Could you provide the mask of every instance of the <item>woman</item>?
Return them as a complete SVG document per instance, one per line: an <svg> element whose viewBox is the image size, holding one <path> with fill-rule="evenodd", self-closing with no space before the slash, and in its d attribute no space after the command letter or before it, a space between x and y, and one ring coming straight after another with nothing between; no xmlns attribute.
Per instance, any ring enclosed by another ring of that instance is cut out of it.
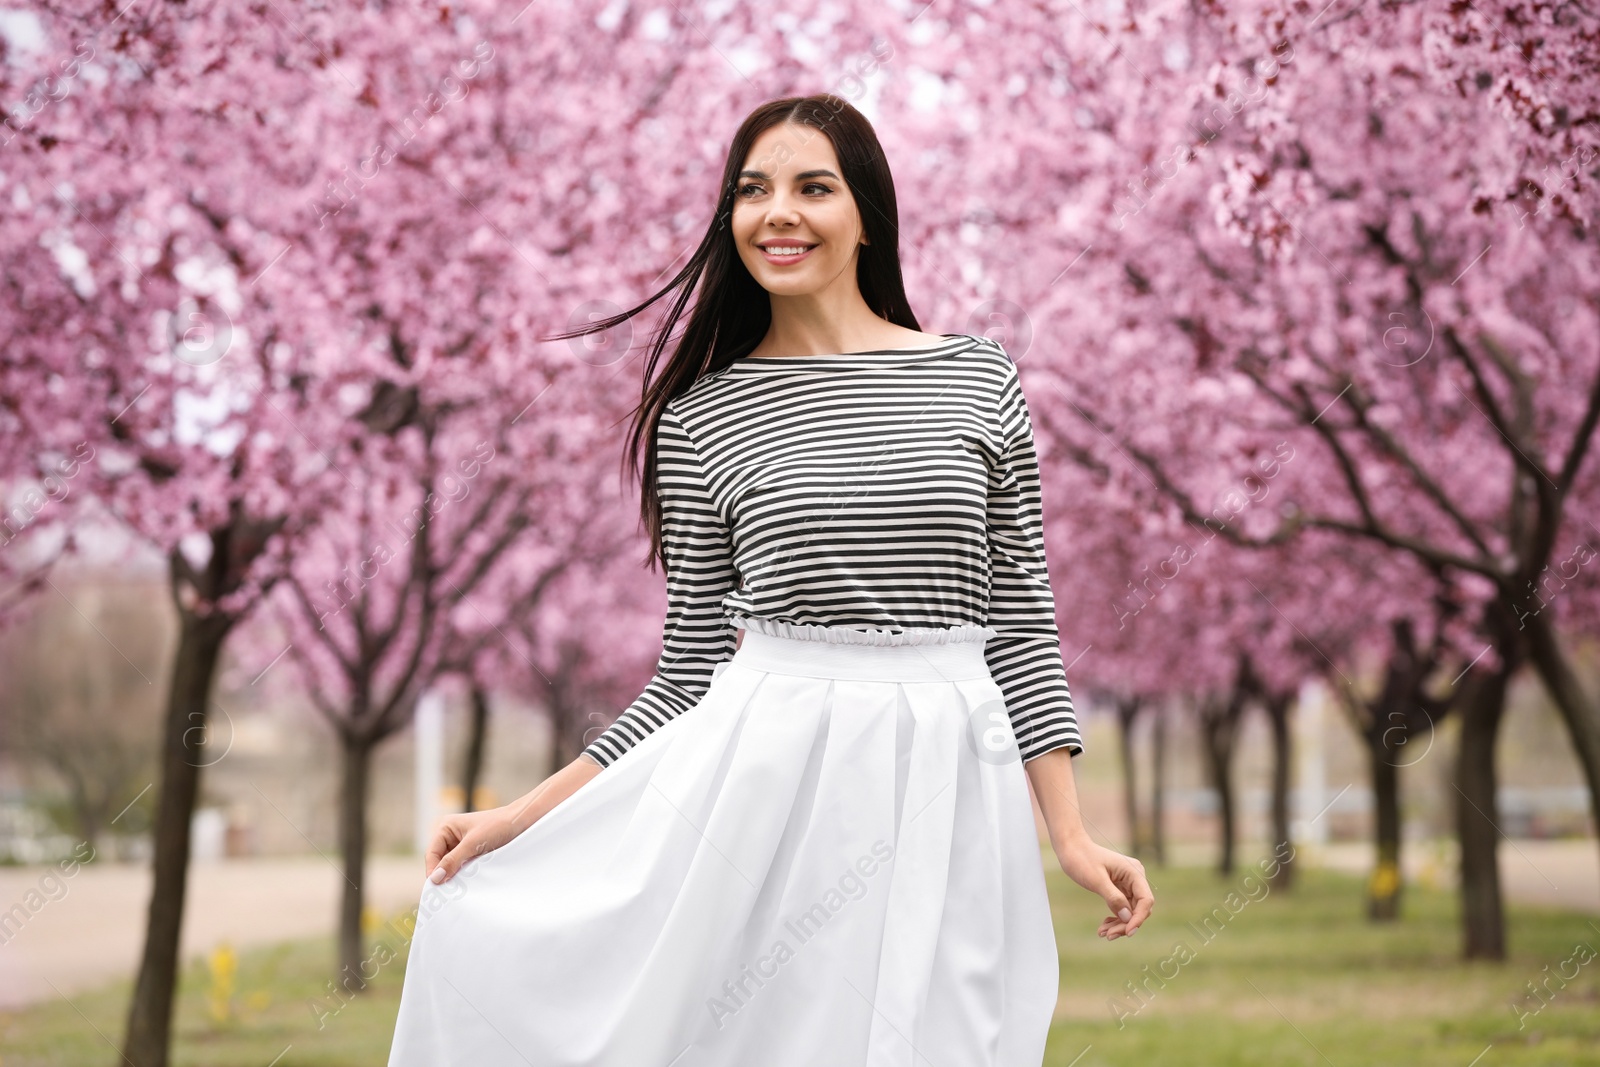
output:
<svg viewBox="0 0 1600 1067"><path fill-rule="evenodd" d="M645 441L643 515L666 571L669 602L658 669L641 695L571 763L506 808L445 818L433 839L389 1067L598 1065L602 1067L1039 1066L1058 994L1058 963L1025 773L1031 780L1064 872L1108 903L1098 934L1110 941L1136 932L1154 906L1140 863L1091 842L1078 815L1070 758L1083 749L1064 672L1043 547L1038 466L1017 372L999 344L976 336L922 334L902 290L893 181L871 126L844 100L817 96L768 102L743 122L729 150L717 219L682 274L644 304L592 328L609 329L679 286L684 288L653 345L629 456ZM695 283L701 294L662 373L653 372Z"/></svg>

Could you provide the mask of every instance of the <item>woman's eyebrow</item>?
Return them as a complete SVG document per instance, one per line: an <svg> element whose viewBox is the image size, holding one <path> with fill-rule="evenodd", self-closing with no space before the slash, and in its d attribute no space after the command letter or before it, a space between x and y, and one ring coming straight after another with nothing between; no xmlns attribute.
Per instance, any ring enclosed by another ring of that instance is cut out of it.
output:
<svg viewBox="0 0 1600 1067"><path fill-rule="evenodd" d="M794 180L799 181L819 177L829 177L838 180L838 175L827 169L816 169L799 173L794 176ZM770 176L760 170L746 170L740 171L739 176L762 180L768 180Z"/></svg>

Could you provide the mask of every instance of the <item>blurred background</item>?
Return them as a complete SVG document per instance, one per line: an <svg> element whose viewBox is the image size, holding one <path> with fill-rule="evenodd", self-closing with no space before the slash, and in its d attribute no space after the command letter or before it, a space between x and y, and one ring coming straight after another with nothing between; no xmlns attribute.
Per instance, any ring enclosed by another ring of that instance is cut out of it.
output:
<svg viewBox="0 0 1600 1067"><path fill-rule="evenodd" d="M1049 558L1064 656L1087 746L1073 765L1091 834L1144 860L1160 903L1140 936L1107 944L1093 936L1103 905L1062 876L1039 821L1063 976L1049 1065L1600 1064L1600 664L1597 660L1600 374L1600 12L1565 3L829 3L311 4L43 3L0 10L0 329L0 1064L367 1065L386 1061L423 872L419 846L442 813L507 804L568 761L644 688L659 654L665 598L619 466L659 312L572 343L540 341L657 297L714 226L727 143L748 111L772 98L831 92L873 121L895 176L905 286L923 331L993 336L1017 363L1039 449Z"/></svg>

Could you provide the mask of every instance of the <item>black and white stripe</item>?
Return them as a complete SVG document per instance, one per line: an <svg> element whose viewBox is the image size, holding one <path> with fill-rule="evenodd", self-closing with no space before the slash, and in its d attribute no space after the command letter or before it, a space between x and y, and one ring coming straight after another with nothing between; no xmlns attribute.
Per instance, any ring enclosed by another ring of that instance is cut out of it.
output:
<svg viewBox="0 0 1600 1067"><path fill-rule="evenodd" d="M668 600L662 651L655 675L635 702L584 751L604 767L654 729L694 705L708 688L715 666L733 656L737 618L751 616L799 624L890 630L980 624L998 631L984 648L1025 761L1064 745L1075 755L1083 748L1064 669L1043 544L1040 481L1031 423L1015 367L997 341L966 335L948 335L938 347L823 356L745 358L698 381L667 407L659 424L658 442Z"/></svg>

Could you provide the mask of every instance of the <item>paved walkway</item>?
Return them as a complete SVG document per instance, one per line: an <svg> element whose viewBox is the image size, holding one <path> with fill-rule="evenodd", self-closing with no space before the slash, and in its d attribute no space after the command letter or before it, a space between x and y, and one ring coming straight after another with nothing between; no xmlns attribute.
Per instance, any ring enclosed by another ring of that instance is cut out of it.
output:
<svg viewBox="0 0 1600 1067"><path fill-rule="evenodd" d="M104 863L80 868L70 879L47 867L0 867L0 963L0 1009L57 996L52 984L67 995L137 971L152 879L147 865ZM237 948L329 933L335 929L342 875L331 863L315 856L239 859L195 864L191 869L180 949L185 958L206 952L225 940ZM381 856L370 859L367 868L367 902L386 916L416 905L423 882L421 858Z"/></svg>
<svg viewBox="0 0 1600 1067"><path fill-rule="evenodd" d="M136 971L151 880L146 865L105 864L82 868L71 878L46 881L51 868L0 868L0 908L9 909L10 925L0 931L0 1009L79 991ZM185 956L207 952L225 939L238 948L330 933L334 928L342 875L323 858L276 857L195 864L191 872L181 949ZM1499 849L1506 897L1517 902L1559 905L1600 914L1600 851L1593 842L1504 841ZM368 902L385 916L415 906L424 880L419 858L382 856L368 862ZM1454 883L1453 853L1427 845L1409 846L1404 859L1409 879L1446 888ZM1300 848L1307 863L1355 872L1367 871L1371 850L1362 844L1342 844ZM1179 849L1174 862L1210 863L1210 848Z"/></svg>
<svg viewBox="0 0 1600 1067"><path fill-rule="evenodd" d="M1517 903L1552 905L1600 914L1600 848L1591 840L1537 841L1502 839L1498 851L1503 890L1507 899ZM1402 862L1408 881L1443 888L1454 888L1458 882L1457 851L1454 842L1408 843L1402 848ZM1356 873L1367 873L1372 865L1372 849L1363 843L1341 843L1308 848L1313 864Z"/></svg>

